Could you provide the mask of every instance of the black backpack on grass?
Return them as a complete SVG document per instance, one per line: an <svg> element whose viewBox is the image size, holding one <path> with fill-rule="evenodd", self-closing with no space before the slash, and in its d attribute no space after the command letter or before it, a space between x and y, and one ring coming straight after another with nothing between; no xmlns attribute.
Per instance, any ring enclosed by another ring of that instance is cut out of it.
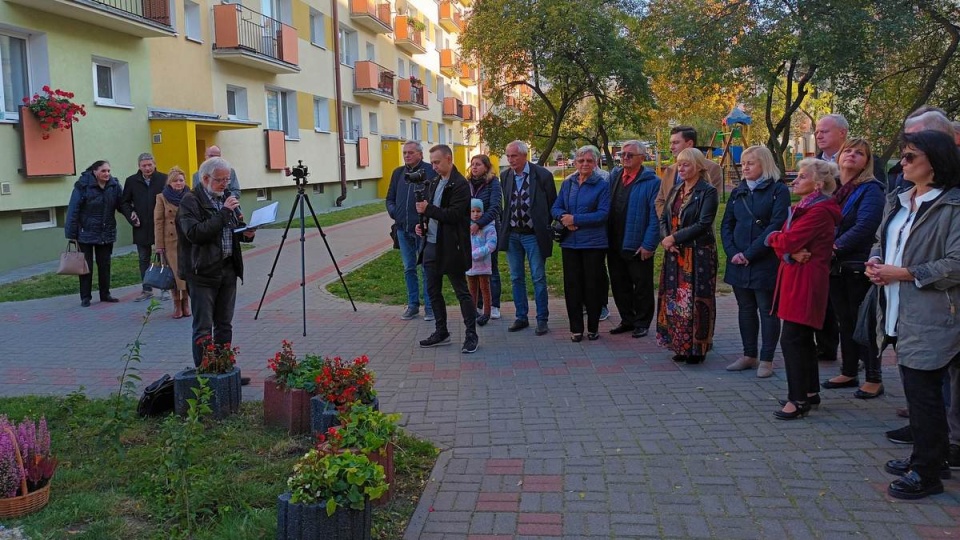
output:
<svg viewBox="0 0 960 540"><path fill-rule="evenodd" d="M174 410L174 380L169 374L165 374L159 379L150 384L145 388L142 396L139 401L137 411L141 417L156 416L166 415Z"/></svg>

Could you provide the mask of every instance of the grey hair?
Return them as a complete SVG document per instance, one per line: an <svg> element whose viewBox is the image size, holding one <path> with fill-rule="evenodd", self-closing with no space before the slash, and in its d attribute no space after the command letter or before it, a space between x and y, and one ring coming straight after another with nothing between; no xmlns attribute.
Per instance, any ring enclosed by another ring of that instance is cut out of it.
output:
<svg viewBox="0 0 960 540"><path fill-rule="evenodd" d="M806 158L797 163L797 172L803 169L807 169L813 174L815 182L820 182L823 186L821 191L829 195L833 193L837 187L836 179L839 175L839 167L834 163L811 157L812 158Z"/></svg>
<svg viewBox="0 0 960 540"><path fill-rule="evenodd" d="M139 163L145 160L155 161L155 160L154 156L150 153L148 153L144 152L146 153L141 153L138 158L138 165L140 164Z"/></svg>
<svg viewBox="0 0 960 540"><path fill-rule="evenodd" d="M598 148L592 145L586 145L577 149L575 153L575 158L588 153L592 154L596 162L600 160L600 153Z"/></svg>
<svg viewBox="0 0 960 540"><path fill-rule="evenodd" d="M417 151L418 152L422 154L423 152L423 147L421 143L417 141L412 140L408 140L402 145L404 146L411 145L415 146L415 147Z"/></svg>
<svg viewBox="0 0 960 540"><path fill-rule="evenodd" d="M904 131L912 133L927 130L932 130L941 132L954 137L955 131L953 123L944 115L936 111L931 110L914 117L908 118L904 123Z"/></svg>
<svg viewBox="0 0 960 540"><path fill-rule="evenodd" d="M834 113L835 114L828 114L821 117L820 120L826 119L828 118L833 120L838 128L843 129L849 131L849 124L843 115Z"/></svg>
<svg viewBox="0 0 960 540"><path fill-rule="evenodd" d="M205 177L212 177L215 170L225 170L230 171L232 168L229 162L227 162L223 157L215 157L205 160L200 166L198 174L201 180Z"/></svg>
<svg viewBox="0 0 960 540"><path fill-rule="evenodd" d="M647 145L637 140L629 140L621 145L621 149L624 149L628 147L635 147L639 153L644 155L645 157L648 152L648 148Z"/></svg>
<svg viewBox="0 0 960 540"><path fill-rule="evenodd" d="M521 154L525 155L529 155L529 149L528 145L524 142L519 140L515 140L507 144L506 148L507 150L510 146L514 146Z"/></svg>

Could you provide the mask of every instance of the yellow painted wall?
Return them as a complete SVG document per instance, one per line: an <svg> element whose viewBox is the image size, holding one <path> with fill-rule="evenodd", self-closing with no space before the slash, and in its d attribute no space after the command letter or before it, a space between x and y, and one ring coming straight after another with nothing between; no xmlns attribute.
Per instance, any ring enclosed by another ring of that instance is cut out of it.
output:
<svg viewBox="0 0 960 540"><path fill-rule="evenodd" d="M199 1L201 5L200 14L201 42L193 41L186 38L184 27L185 22L184 5L182 1L173 2L176 11L175 20L179 31L175 37L165 38L153 38L145 40L149 50L149 67L151 74L152 97L150 105L154 107L203 112L213 111L213 59L211 51L214 40L212 16L212 2Z"/></svg>
<svg viewBox="0 0 960 540"><path fill-rule="evenodd" d="M381 179L378 183L377 196L380 198L385 198L389 187L390 180L393 170L402 165L403 165L402 152L403 141L399 140L382 140L380 146L382 158L382 167L383 175Z"/></svg>
<svg viewBox="0 0 960 540"><path fill-rule="evenodd" d="M186 172L188 185L192 185L192 173L199 169L199 159L195 150L197 138L196 131L192 122L177 120L154 120L149 123L152 136L159 135L161 142L152 144L152 152L156 160L159 170L165 172L174 166L178 166Z"/></svg>
<svg viewBox="0 0 960 540"><path fill-rule="evenodd" d="M454 164L461 173L465 175L467 174L469 148L457 145L453 147L454 159Z"/></svg>

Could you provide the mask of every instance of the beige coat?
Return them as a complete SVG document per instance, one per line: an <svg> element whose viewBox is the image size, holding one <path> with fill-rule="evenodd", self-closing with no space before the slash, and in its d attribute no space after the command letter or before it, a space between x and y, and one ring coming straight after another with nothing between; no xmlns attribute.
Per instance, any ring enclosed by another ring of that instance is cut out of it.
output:
<svg viewBox="0 0 960 540"><path fill-rule="evenodd" d="M655 201L656 212L658 217L662 216L664 207L667 199L672 189L676 184L677 173L675 164L666 168L663 175L660 190ZM707 160L708 163L705 176L711 185L716 189L718 193L722 193L723 176L721 167L713 161Z"/></svg>
<svg viewBox="0 0 960 540"><path fill-rule="evenodd" d="M179 207L172 204L161 194L156 195L156 203L154 211L154 228L155 248L161 248L165 250L165 256L170 267L178 274L178 237L175 222ZM186 283L177 276L176 284L177 290L186 290Z"/></svg>

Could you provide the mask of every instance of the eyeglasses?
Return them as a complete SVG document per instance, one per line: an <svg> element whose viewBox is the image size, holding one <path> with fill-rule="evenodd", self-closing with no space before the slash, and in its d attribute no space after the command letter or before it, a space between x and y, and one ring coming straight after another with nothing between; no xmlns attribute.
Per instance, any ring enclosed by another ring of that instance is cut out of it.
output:
<svg viewBox="0 0 960 540"><path fill-rule="evenodd" d="M621 155L623 159L629 159L640 155L641 154L627 153L622 153Z"/></svg>
<svg viewBox="0 0 960 540"><path fill-rule="evenodd" d="M586 159L580 158L582 159L578 159L574 162L579 163L595 163L595 160L593 159Z"/></svg>
<svg viewBox="0 0 960 540"><path fill-rule="evenodd" d="M229 182L230 178L229 176L223 177L219 177L211 176L211 181L219 183L224 183Z"/></svg>
<svg viewBox="0 0 960 540"><path fill-rule="evenodd" d="M901 154L900 159L908 164L912 164L916 158L923 154L922 153L906 152Z"/></svg>

